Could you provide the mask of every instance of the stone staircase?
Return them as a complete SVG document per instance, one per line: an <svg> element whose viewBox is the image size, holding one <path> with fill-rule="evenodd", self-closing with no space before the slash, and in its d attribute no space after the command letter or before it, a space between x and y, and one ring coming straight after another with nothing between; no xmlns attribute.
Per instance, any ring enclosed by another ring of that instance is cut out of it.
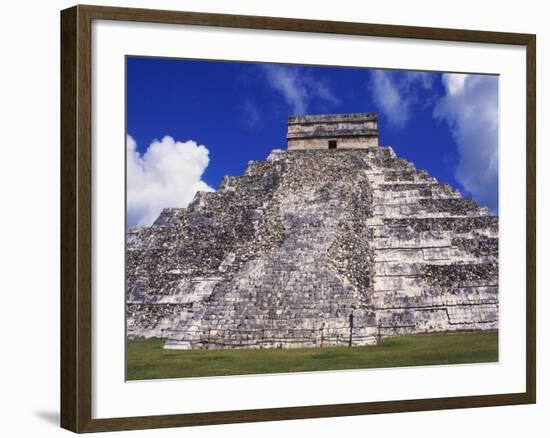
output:
<svg viewBox="0 0 550 438"><path fill-rule="evenodd" d="M296 153L292 169L275 193L274 199L283 231L282 243L259 257L250 260L229 280L219 284L216 290L205 302L204 311L199 312L191 319L181 322L166 344L165 348L180 348L299 347L327 345L349 345L351 333L351 344L375 343L376 323L373 313L360 304L353 286L331 269L328 251L335 238L338 225L348 213L347 200L351 182L332 178L334 173L341 174L357 165L355 158L349 155L344 158L335 152L324 156L324 168L332 164L331 174L319 174L315 169L315 159L308 154ZM270 159L276 163L278 157L275 153ZM353 327L350 326L350 315L353 315ZM369 190L368 185L360 190Z"/></svg>

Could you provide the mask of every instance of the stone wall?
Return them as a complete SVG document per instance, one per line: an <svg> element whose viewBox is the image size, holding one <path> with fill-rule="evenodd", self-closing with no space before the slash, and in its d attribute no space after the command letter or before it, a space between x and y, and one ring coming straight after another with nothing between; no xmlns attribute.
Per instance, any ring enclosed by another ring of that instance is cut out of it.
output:
<svg viewBox="0 0 550 438"><path fill-rule="evenodd" d="M337 137L336 136L328 138L288 139L288 150L324 150L329 149L329 141L336 140L336 149L365 149L379 146L378 145L378 138L373 136L371 137Z"/></svg>
<svg viewBox="0 0 550 438"><path fill-rule="evenodd" d="M168 338L165 348L260 348L371 344L377 342L380 336L441 331L494 329L498 327L498 219L475 203L396 156L390 148L343 150L273 151L266 161L250 162L243 177L226 177L215 193L198 193L187 209L165 209L152 227L129 229L127 249L127 332L130 337L162 336Z"/></svg>
<svg viewBox="0 0 550 438"><path fill-rule="evenodd" d="M363 149L378 146L378 119L375 113L353 113L351 114L332 114L289 117L287 134L288 150L308 150L329 149L329 141L337 141L336 148L349 149Z"/></svg>

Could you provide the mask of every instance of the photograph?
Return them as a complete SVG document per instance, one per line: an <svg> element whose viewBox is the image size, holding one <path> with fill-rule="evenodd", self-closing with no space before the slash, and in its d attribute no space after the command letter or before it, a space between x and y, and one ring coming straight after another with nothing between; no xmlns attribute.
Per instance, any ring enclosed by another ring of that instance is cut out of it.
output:
<svg viewBox="0 0 550 438"><path fill-rule="evenodd" d="M126 380L140 380L490 363L499 362L499 75L480 72L417 71L347 66L262 63L238 61L137 56L125 56L126 183L125 266L125 291L112 290L126 302Z"/></svg>
<svg viewBox="0 0 550 438"><path fill-rule="evenodd" d="M353 422L365 414L372 433L388 433L385 413L415 419L416 425L397 422L399 434L417 430L432 437L447 429L451 414L457 435L508 433L531 423L527 413L538 407L537 352L537 216L537 202L537 34L544 26L517 25L528 11L503 7L511 21L498 26L493 10L478 14L474 24L470 8L456 10L448 21L449 10L414 6L369 8L330 6L348 15L326 14L294 3L287 13L222 8L150 9L131 6L74 5L60 11L58 125L50 118L46 126L59 134L59 163L47 167L59 171L59 308L42 313L60 316L56 328L61 428L78 433L207 426L265 422L268 432L291 419L318 426L328 437L343 432L339 425L330 431L324 427L332 421ZM17 209L16 220L36 221L36 215ZM503 424L499 410L481 408L503 406L512 416ZM55 87L44 87L44 93L57 94ZM387 19L372 13L387 9ZM50 237L35 223L31 229Z"/></svg>

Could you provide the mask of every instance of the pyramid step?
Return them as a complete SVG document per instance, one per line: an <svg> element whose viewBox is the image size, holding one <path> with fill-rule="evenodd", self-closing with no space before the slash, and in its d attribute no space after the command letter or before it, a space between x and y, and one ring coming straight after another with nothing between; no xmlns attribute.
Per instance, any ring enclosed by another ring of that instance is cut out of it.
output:
<svg viewBox="0 0 550 438"><path fill-rule="evenodd" d="M421 247L409 248L383 248L374 250L374 256L376 261L385 262L416 263L431 263L435 261L448 261L449 263L453 261L472 262L476 262L476 257L472 254L466 253L454 247L451 246L447 247L431 247L425 248Z"/></svg>

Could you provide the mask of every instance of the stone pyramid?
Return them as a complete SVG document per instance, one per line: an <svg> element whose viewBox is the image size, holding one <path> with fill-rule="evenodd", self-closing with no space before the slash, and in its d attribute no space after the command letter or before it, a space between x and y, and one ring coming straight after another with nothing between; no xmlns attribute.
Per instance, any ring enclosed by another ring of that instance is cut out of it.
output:
<svg viewBox="0 0 550 438"><path fill-rule="evenodd" d="M185 349L206 348L279 348L375 344L384 336L463 330L498 329L498 218L472 201L395 154L392 148L378 146L377 115L369 113L289 117L288 150L274 150L265 161L251 161L242 177L225 177L216 192L198 192L188 208L165 209L152 226L143 228L130 227L127 233L127 336L132 337L166 337L165 348Z"/></svg>

